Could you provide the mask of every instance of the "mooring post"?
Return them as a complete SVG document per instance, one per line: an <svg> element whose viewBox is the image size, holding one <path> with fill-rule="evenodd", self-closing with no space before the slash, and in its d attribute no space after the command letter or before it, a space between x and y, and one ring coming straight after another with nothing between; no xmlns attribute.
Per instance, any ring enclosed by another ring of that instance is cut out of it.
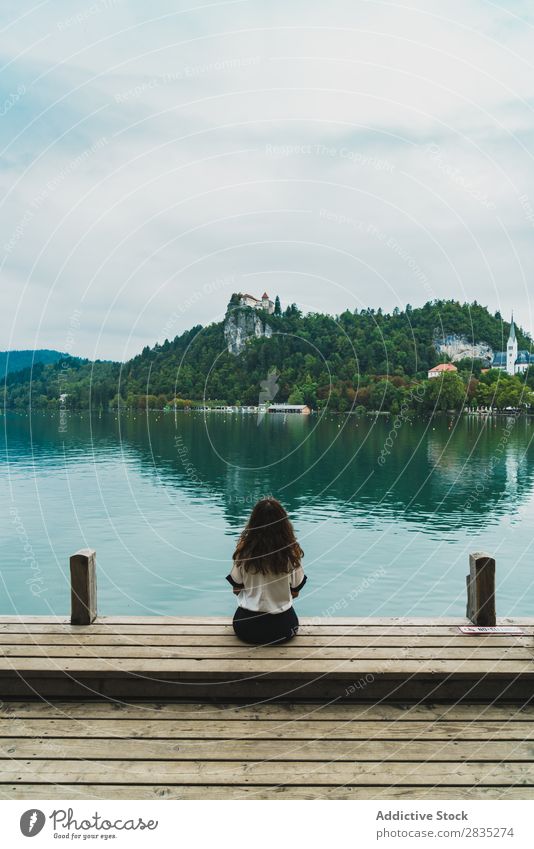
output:
<svg viewBox="0 0 534 849"><path fill-rule="evenodd" d="M96 551L89 549L81 549L70 557L71 590L71 625L89 625L94 621L97 615L96 561Z"/></svg>
<svg viewBox="0 0 534 849"><path fill-rule="evenodd" d="M470 574L466 577L467 587L467 616L475 625L491 627L496 625L495 591L495 559L489 555L481 552L477 552L469 554Z"/></svg>

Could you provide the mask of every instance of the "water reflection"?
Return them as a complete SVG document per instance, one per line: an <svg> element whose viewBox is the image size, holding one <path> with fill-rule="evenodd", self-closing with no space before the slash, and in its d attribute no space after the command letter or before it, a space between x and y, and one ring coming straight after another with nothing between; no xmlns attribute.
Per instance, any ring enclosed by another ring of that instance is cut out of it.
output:
<svg viewBox="0 0 534 849"><path fill-rule="evenodd" d="M400 428L383 466L376 462L393 425L391 417L342 419L295 416L266 416L259 427L253 415L158 414L132 416L71 416L67 433L61 434L53 416L8 416L2 465L12 474L50 474L108 464L136 465L139 473L153 482L185 493L192 499L207 499L221 506L230 525L240 525L257 497L275 493L293 513L305 508L311 515L335 508L346 522L371 511L374 517L402 513L402 521L417 522L435 517L441 529L455 528L459 522L474 526L492 519L492 513L510 509L533 489L534 453L530 423L524 419L445 418L406 424Z"/></svg>
<svg viewBox="0 0 534 849"><path fill-rule="evenodd" d="M9 504L16 503L33 544L50 571L49 605L66 604L65 568L68 554L83 542L97 546L107 562L101 586L113 612L132 612L150 600L151 609L195 612L200 595L211 612L221 612L220 573L231 554L235 538L257 498L272 493L285 503L305 540L307 557L323 587L321 600L310 594L304 603L307 612L320 613L329 597L332 573L349 583L378 563L401 564L384 577L372 601L378 603L386 587L389 607L385 612L406 613L407 579L431 559L436 573L425 572L428 591L437 604L451 595L448 573L452 550L459 564L475 536L499 547L514 522L517 526L508 550L527 551L534 527L532 423L524 419L464 417L405 423L394 431L392 418L267 416L259 423L253 415L162 414L70 416L66 433L60 433L55 416L5 416L5 443L0 462L8 484L1 504L6 517ZM15 534L7 521L0 563L11 584L0 601L5 612L18 579ZM453 609L463 610L463 564L454 573ZM520 570L507 586L511 599L526 574ZM422 605L420 577L411 594L410 605ZM347 613L360 613L361 599ZM15 597L30 601L21 590ZM402 587L404 595L393 601Z"/></svg>

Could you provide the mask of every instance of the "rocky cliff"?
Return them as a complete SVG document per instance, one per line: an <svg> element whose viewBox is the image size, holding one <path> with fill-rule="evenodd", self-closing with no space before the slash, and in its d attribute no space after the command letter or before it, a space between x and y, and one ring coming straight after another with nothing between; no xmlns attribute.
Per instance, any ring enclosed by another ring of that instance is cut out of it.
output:
<svg viewBox="0 0 534 849"><path fill-rule="evenodd" d="M273 332L271 327L260 315L257 311L249 307L231 307L227 312L224 325L224 334L229 353L236 355L240 354L243 350L248 340L255 338L270 338Z"/></svg>
<svg viewBox="0 0 534 849"><path fill-rule="evenodd" d="M435 340L435 347L437 352L448 356L453 363L465 358L472 359L478 359L490 362L493 358L493 351L491 347L484 342L475 343L463 336L451 334Z"/></svg>

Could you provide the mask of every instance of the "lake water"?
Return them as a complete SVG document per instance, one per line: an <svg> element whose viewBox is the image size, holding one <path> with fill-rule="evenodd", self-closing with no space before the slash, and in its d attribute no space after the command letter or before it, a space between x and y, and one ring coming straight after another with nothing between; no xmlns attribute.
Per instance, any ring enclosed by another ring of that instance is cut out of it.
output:
<svg viewBox="0 0 534 849"><path fill-rule="evenodd" d="M234 609L234 599L224 577L228 572L236 539L255 500L266 493L279 497L290 513L304 551L309 582L297 605L302 615L464 615L468 551L485 550L497 557L497 615L534 615L534 577L532 544L534 537L534 422L524 419L461 417L402 423L392 437L393 418L270 416L188 413L121 415L70 415L63 433L56 415L5 415L1 500L0 613L67 614L69 610L69 555L83 546L97 549L100 614L227 615Z"/></svg>

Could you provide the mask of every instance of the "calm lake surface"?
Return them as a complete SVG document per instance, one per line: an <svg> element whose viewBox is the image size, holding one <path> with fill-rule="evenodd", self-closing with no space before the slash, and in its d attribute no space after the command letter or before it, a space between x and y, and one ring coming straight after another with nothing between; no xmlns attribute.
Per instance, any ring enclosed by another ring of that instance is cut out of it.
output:
<svg viewBox="0 0 534 849"><path fill-rule="evenodd" d="M88 416L71 414L63 433L56 415L4 415L1 492L0 613L65 614L69 613L69 555L83 546L97 549L100 614L229 615L235 602L225 579L236 539L256 498L272 493L287 506L304 550L309 583L297 604L302 615L464 615L468 551L485 550L497 557L497 615L534 615L533 541L534 537L534 421L497 417L485 420L472 416L404 422L389 441L389 453L380 455L393 428L393 418L275 416L187 413Z"/></svg>

